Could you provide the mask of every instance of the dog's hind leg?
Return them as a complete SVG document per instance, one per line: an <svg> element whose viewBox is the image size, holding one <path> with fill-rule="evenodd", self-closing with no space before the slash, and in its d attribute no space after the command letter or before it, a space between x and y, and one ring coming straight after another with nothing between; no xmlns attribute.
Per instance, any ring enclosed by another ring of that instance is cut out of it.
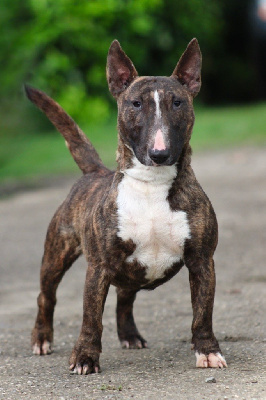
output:
<svg viewBox="0 0 266 400"><path fill-rule="evenodd" d="M117 288L117 307L116 311L117 321L117 330L119 339L123 348L132 349L134 348L139 349L147 347L147 343L145 339L139 333L134 321L133 312L133 306L136 296L136 292Z"/></svg>
<svg viewBox="0 0 266 400"><path fill-rule="evenodd" d="M40 282L41 291L38 297L37 302L39 307L35 325L32 331L32 342L33 354L40 355L45 355L51 353L51 345L53 341L53 319L54 309L56 302L56 290L64 274L71 266L81 253L80 243L73 233L71 228L63 226L60 220L60 213L57 213L52 220L48 229L45 246L41 269Z"/></svg>

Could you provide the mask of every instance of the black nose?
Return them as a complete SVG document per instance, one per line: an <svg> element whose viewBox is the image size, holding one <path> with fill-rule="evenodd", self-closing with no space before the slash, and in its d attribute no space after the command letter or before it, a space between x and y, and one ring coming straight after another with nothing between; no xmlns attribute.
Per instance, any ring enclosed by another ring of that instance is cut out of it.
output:
<svg viewBox="0 0 266 400"><path fill-rule="evenodd" d="M161 150L155 150L151 149L153 150L149 150L149 157L157 164L161 164L165 162L169 157L170 155L170 151L169 149Z"/></svg>

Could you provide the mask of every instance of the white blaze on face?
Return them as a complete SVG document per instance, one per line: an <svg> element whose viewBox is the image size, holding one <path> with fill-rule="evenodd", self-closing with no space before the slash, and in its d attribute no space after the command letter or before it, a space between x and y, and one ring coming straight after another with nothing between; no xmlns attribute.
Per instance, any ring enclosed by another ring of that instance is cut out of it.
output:
<svg viewBox="0 0 266 400"><path fill-rule="evenodd" d="M163 134L162 129L158 129L156 133L155 138L153 149L154 150L159 150L157 151L165 150L166 148L165 142ZM162 124L161 118L162 116L160 107L160 103L159 94L157 90L154 93L154 99L156 107L156 117L157 123L160 127Z"/></svg>
<svg viewBox="0 0 266 400"><path fill-rule="evenodd" d="M159 94L157 90L154 93L154 99L156 107L156 116L159 121L161 120L161 112L160 105Z"/></svg>

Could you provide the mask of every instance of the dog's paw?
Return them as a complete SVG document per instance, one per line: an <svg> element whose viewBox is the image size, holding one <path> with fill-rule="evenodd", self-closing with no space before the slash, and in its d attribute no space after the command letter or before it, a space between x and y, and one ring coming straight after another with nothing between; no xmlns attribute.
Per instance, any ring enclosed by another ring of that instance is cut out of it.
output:
<svg viewBox="0 0 266 400"><path fill-rule="evenodd" d="M72 363L69 368L72 373L75 374L81 375L85 375L93 373L99 373L101 372L99 364L99 362L94 360L93 359L92 357L88 357L82 361L76 363Z"/></svg>
<svg viewBox="0 0 266 400"><path fill-rule="evenodd" d="M196 358L196 367L201 368L220 368L227 367L227 364L225 359L219 352L217 353L211 353L207 355L201 353L195 352Z"/></svg>
<svg viewBox="0 0 266 400"><path fill-rule="evenodd" d="M121 340L120 340L122 348L125 349L137 349L148 348L147 341L140 336L141 335L137 335L135 336L129 337L125 339Z"/></svg>
<svg viewBox="0 0 266 400"><path fill-rule="evenodd" d="M44 329L45 328L39 329L39 328L35 326L32 331L31 339L32 349L33 354L38 355L47 355L52 353L53 334L53 330L49 327Z"/></svg>
<svg viewBox="0 0 266 400"><path fill-rule="evenodd" d="M74 374L83 375L85 375L93 373L99 373L101 372L99 362L99 353L87 351L85 349L83 350L81 346L77 345L76 345L72 352L72 354L69 361L70 366L69 367L70 371Z"/></svg>
<svg viewBox="0 0 266 400"><path fill-rule="evenodd" d="M37 342L33 344L32 349L33 354L38 355L46 355L51 354L52 350L51 344L49 341L45 340L42 342Z"/></svg>

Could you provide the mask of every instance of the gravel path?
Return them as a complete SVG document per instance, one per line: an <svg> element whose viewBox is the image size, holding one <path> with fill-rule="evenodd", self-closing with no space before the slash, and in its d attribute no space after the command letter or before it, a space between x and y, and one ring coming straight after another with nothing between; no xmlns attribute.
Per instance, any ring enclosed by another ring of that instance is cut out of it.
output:
<svg viewBox="0 0 266 400"><path fill-rule="evenodd" d="M194 169L200 182L211 199L218 217L220 238L216 256L217 287L215 300L214 329L228 363L228 370L196 369L194 356L190 349L190 328L192 317L187 269L183 268L180 273L168 283L151 292L140 292L136 301L135 314L139 329L151 347L143 350L120 350L115 328L115 290L111 288L107 301L104 314L103 352L101 358L102 374L86 376L71 375L68 371L68 357L79 332L82 315L82 294L86 267L84 259L80 259L66 275L58 291L58 302L55 315L55 352L50 356L39 357L31 355L30 342L30 333L36 313L36 299L39 289L39 268L46 229L53 213L70 188L70 184L22 193L0 201L0 244L1 248L0 287L0 399L143 399L213 400L224 399L266 399L266 271L265 267L266 243L266 149L245 149L196 155L193 160ZM205 382L212 376L216 382Z"/></svg>

